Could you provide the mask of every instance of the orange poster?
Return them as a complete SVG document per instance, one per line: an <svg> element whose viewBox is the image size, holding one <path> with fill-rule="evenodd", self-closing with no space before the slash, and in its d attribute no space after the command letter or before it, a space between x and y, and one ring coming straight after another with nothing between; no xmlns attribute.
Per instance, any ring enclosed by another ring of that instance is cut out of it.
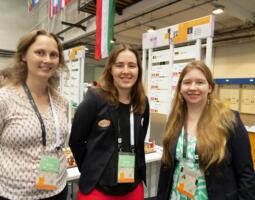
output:
<svg viewBox="0 0 255 200"><path fill-rule="evenodd" d="M255 168L255 133L249 132L249 136L250 140L252 153L253 162L254 170Z"/></svg>

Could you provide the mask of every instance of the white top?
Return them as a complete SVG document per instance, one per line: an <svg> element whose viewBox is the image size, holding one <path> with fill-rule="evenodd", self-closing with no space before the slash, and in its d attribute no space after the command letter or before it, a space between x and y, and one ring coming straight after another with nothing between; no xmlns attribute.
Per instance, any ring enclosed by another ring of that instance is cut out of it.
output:
<svg viewBox="0 0 255 200"><path fill-rule="evenodd" d="M0 196L10 199L21 200L34 200L46 198L53 196L61 192L66 185L66 159L63 151L55 149L56 141L56 129L54 119L50 107L47 113L41 114L46 130L46 148L42 144L41 125L31 105L27 96L23 96L13 87L7 86L0 89ZM39 167L39 161L43 153L52 156L57 156L60 160L60 170L57 183L58 189L54 191L39 191L34 188L35 182ZM63 146L68 132L67 113L67 102L63 100L60 96L56 95L52 97L52 101L60 126L60 141Z"/></svg>

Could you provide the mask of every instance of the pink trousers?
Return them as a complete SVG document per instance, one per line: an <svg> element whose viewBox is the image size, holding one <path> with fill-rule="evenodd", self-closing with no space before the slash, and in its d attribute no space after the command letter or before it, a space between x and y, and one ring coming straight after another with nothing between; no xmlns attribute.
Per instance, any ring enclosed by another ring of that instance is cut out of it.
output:
<svg viewBox="0 0 255 200"><path fill-rule="evenodd" d="M86 194L83 194L83 193L79 191L77 194L76 200L144 200L144 191L143 184L141 183L139 183L137 187L132 191L130 192L125 195L119 196L108 195L103 193L96 189L93 189L90 193Z"/></svg>

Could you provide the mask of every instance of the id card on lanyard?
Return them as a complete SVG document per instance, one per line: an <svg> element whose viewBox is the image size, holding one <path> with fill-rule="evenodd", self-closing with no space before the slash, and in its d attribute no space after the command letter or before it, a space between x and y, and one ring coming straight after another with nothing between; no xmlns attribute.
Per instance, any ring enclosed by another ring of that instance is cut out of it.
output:
<svg viewBox="0 0 255 200"><path fill-rule="evenodd" d="M118 156L118 178L117 182L120 183L134 183L135 181L135 160L134 145L135 147L134 138L134 115L132 110L132 106L131 105L130 122L130 143L132 152L125 152L119 151ZM120 130L119 128L118 145L121 149L122 140L120 132Z"/></svg>
<svg viewBox="0 0 255 200"><path fill-rule="evenodd" d="M201 175L200 170L198 171L190 169L184 162L181 162L181 168L178 182L176 188L179 192L185 196L186 196L191 199L193 199L196 191L197 189L198 179ZM184 130L184 128L182 128L183 140L183 158L185 159L187 158L187 154L188 138L187 134ZM198 158L197 159L198 161Z"/></svg>
<svg viewBox="0 0 255 200"><path fill-rule="evenodd" d="M39 171L37 175L35 186L36 189L41 190L56 190L57 188L57 180L60 168L60 160L55 156L45 155L47 154L41 156L39 163ZM46 147L46 131L44 123L40 113L35 103L32 95L26 83L23 86L25 93L26 93L31 105L33 108L37 116L41 126L42 136L42 143L43 147ZM50 93L49 95L51 108L55 124L56 132L56 149L60 147L60 128L58 120L53 103Z"/></svg>

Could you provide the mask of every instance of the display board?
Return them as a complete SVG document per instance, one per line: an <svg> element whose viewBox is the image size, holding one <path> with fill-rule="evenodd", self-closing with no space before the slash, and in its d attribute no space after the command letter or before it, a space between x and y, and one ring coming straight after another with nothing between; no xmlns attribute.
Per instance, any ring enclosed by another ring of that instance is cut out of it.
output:
<svg viewBox="0 0 255 200"><path fill-rule="evenodd" d="M195 45L189 45L191 46L180 47L174 49L173 65L170 67L170 50L168 49L164 50L160 50L152 52L151 68L148 71L148 80L150 80L148 84L148 95L150 99L150 107L152 113L156 113L168 115L170 111L171 103L175 93L175 91L179 78L181 72L189 60L194 60L196 56L195 51Z"/></svg>
<svg viewBox="0 0 255 200"><path fill-rule="evenodd" d="M253 84L245 84L247 85L242 85L241 96L241 101L240 112L242 113L251 114L255 114L255 85Z"/></svg>
<svg viewBox="0 0 255 200"><path fill-rule="evenodd" d="M72 48L64 51L64 54L65 60L67 64L67 70L61 73L60 80L60 91L63 97L68 100L69 104L69 123L71 127L71 125L72 119L75 111L80 102L82 101L83 97L84 74L85 60L85 48L84 46L80 46L78 47Z"/></svg>
<svg viewBox="0 0 255 200"><path fill-rule="evenodd" d="M180 73L188 61L201 58L201 43L200 39L213 36L214 24L214 16L207 16L204 17L160 29L153 32L143 34L143 68L146 68L146 55L145 51L149 50L148 67L148 96L149 96L151 112L154 113L164 114L168 115L170 111L171 103L179 77ZM176 48L173 45L188 42L196 40L196 44L192 45L186 45ZM168 48L161 50L152 50L156 47L168 46Z"/></svg>
<svg viewBox="0 0 255 200"><path fill-rule="evenodd" d="M238 111L239 111L240 103L240 85L234 84L232 85L220 85L219 88L219 97L221 101L231 109Z"/></svg>
<svg viewBox="0 0 255 200"><path fill-rule="evenodd" d="M157 51L153 52L152 57L152 66L148 73L149 79L148 77L150 87L148 96L149 96L151 112L156 113L168 114L169 112L170 104L169 99L170 91L170 87L169 87L171 83L169 77L170 77L169 56L169 50L163 50L161 51Z"/></svg>
<svg viewBox="0 0 255 200"><path fill-rule="evenodd" d="M220 84L219 87L219 97L222 102L230 108L234 110L238 111L243 114L255 114L255 84Z"/></svg>
<svg viewBox="0 0 255 200"><path fill-rule="evenodd" d="M167 27L151 32L144 33L142 42L143 48L143 58L142 63L143 71L148 71L148 95L150 106L150 112L153 114L162 114L167 116L170 112L172 100L174 96L180 73L187 63L192 60L201 60L202 38L206 40L206 64L211 68L212 46L212 40L214 29L214 16L208 16L196 19L186 22ZM150 131L151 127L148 128L149 132L146 138L150 138ZM161 137L161 134L157 133L157 137ZM179 43L179 47L175 46Z"/></svg>
<svg viewBox="0 0 255 200"><path fill-rule="evenodd" d="M148 32L143 34L143 42L142 40L143 49L148 49L160 47L169 45L169 40L170 40L175 44L185 43L190 41L194 41L198 39L203 39L209 37L213 37L214 33L214 17L213 15L209 15L204 17L185 22L171 26L165 27L161 29L156 30L153 32Z"/></svg>

